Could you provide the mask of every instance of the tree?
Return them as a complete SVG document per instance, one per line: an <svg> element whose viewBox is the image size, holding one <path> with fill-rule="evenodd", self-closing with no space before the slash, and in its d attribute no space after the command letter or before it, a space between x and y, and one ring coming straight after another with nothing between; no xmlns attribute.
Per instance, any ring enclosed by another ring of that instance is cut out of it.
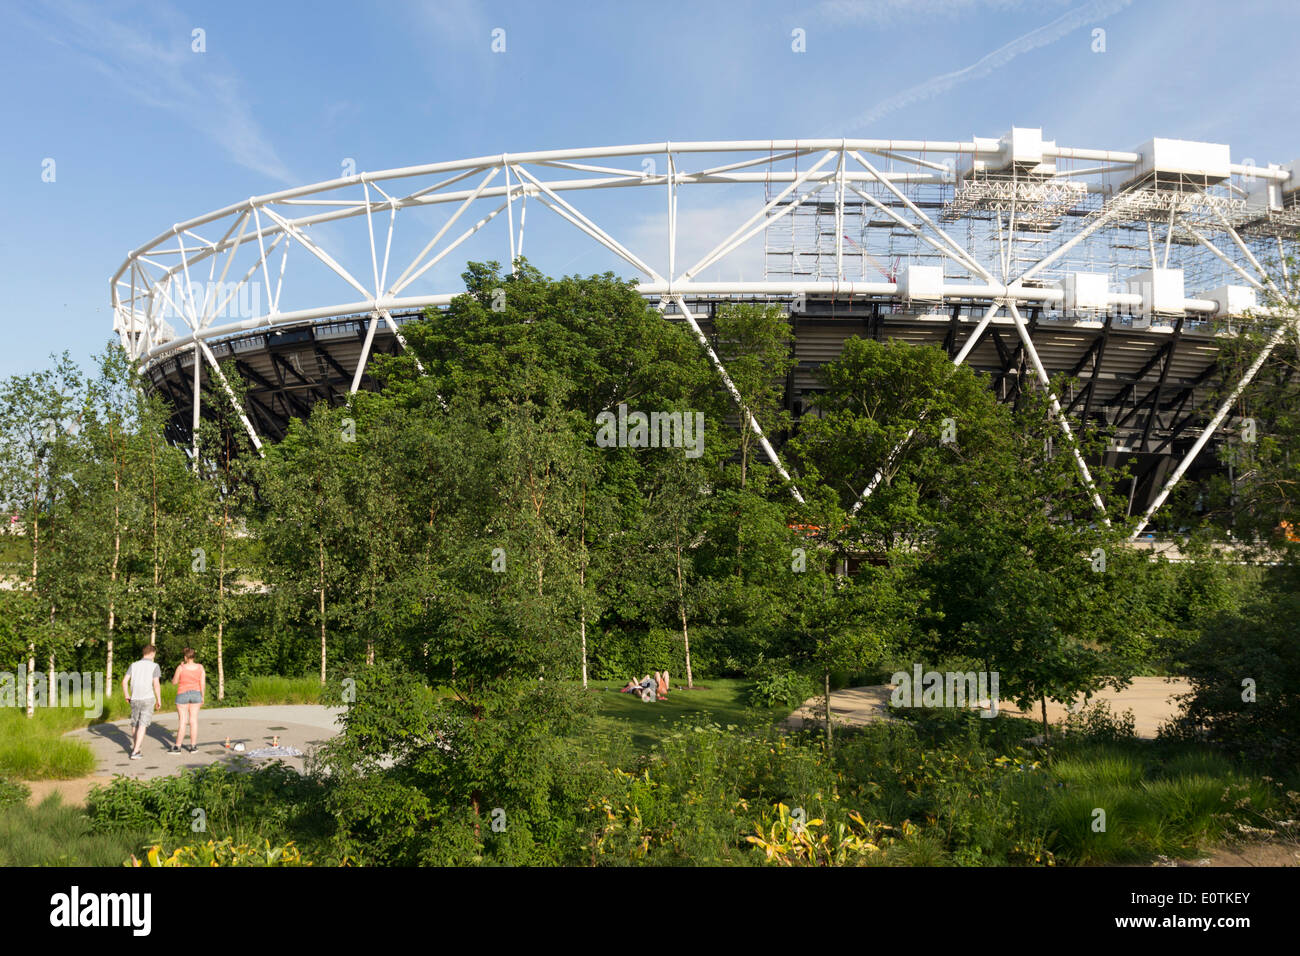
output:
<svg viewBox="0 0 1300 956"><path fill-rule="evenodd" d="M1022 707L1039 702L1046 735L1046 700L1070 704L1079 693L1089 694L1105 685L1124 686L1148 652L1140 623L1145 613L1134 568L1146 559L1125 545L1122 526L1105 527L1094 513L1073 456L1053 444L1057 429L1044 394L1026 395L1018 412L1002 409L1008 420L963 469L965 483L953 489L953 505L937 529L936 558L926 575L934 583L944 621L945 648L983 661L986 670L999 673L1000 691ZM1103 493L1111 487L1107 473L1099 469L1093 476Z"/></svg>
<svg viewBox="0 0 1300 956"><path fill-rule="evenodd" d="M240 533L247 535L247 518L254 503L253 482L256 472L256 454L237 409L242 409L246 387L231 361L222 371L231 391L230 395L204 396L204 409L201 417L198 445L201 457L199 472L210 492L203 498L207 506L205 543L215 543L217 565L212 587L205 592L205 615L215 627L217 670L217 700L224 700L226 687L225 646L226 629L231 616L230 555L233 536Z"/></svg>
<svg viewBox="0 0 1300 956"><path fill-rule="evenodd" d="M854 670L877 664L889 650L907 637L923 594L909 586L904 555L894 555L891 563L863 565L853 577L845 572L846 552L843 532L819 528L820 542L811 538L804 572L790 575L791 589L785 605L789 610L786 641L793 660L809 667L821 678L826 748L832 747L831 673L837 669Z"/></svg>
<svg viewBox="0 0 1300 956"><path fill-rule="evenodd" d="M294 420L283 440L269 449L257 478L264 513L258 527L265 550L268 577L281 611L295 621L314 617L319 636L320 684L326 685L331 620L339 615L332 602L349 584L342 556L355 532L354 515L346 494L350 454L346 446L354 437L355 422L349 423L346 413L320 404L306 420Z"/></svg>
<svg viewBox="0 0 1300 956"><path fill-rule="evenodd" d="M774 436L788 428L790 415L782 407L787 375L796 363L793 353L793 332L784 311L776 305L727 304L718 308L714 316L714 335L717 342L717 350L740 397L740 424L738 432L740 456L740 485L743 489L747 484L749 459L758 438L752 427L756 420L768 435Z"/></svg>
<svg viewBox="0 0 1300 956"><path fill-rule="evenodd" d="M67 450L67 430L76 408L81 375L66 352L50 368L23 376L13 376L0 385L0 427L3 431L3 456L0 460L0 499L16 506L29 532L31 544L31 573L28 586L41 610L42 625L32 627L28 632L26 689L27 717L34 715L34 676L38 635L53 642L56 632L53 625L58 609L54 591L57 579L42 573L43 545L41 537L42 525L52 518L57 501L66 487L63 469ZM50 646L50 671L53 678L54 646Z"/></svg>

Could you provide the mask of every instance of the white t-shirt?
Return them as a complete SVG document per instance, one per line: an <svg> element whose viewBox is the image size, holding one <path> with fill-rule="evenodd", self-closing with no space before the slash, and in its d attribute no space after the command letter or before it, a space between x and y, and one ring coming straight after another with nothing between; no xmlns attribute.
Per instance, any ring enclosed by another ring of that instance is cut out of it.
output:
<svg viewBox="0 0 1300 956"><path fill-rule="evenodd" d="M153 681L161 678L160 666L152 660L142 659L130 665L127 671L128 683L131 701L151 701L155 699L153 689Z"/></svg>

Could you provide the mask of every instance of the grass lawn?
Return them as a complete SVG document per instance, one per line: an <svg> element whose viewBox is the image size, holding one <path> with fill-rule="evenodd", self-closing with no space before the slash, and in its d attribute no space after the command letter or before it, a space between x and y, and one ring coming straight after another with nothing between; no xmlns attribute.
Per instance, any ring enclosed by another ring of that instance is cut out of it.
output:
<svg viewBox="0 0 1300 956"><path fill-rule="evenodd" d="M637 695L618 693L623 681L590 681L588 692L598 697L598 708L595 735L610 744L625 742L636 752L648 752L657 741L683 724L690 726L709 720L724 726L731 724L741 727L768 725L780 721L791 712L787 708L756 709L744 703L740 695L750 681L730 678L700 680L692 691L682 685L673 687L666 700L649 703L643 703Z"/></svg>

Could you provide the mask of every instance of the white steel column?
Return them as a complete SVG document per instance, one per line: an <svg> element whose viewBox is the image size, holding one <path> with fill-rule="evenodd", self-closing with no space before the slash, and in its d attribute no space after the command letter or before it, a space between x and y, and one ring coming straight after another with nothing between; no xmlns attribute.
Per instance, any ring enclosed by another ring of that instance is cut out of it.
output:
<svg viewBox="0 0 1300 956"><path fill-rule="evenodd" d="M200 399L201 351L197 342L193 349L193 397L192 420L192 445L193 469L195 474L199 474L199 436L200 414Z"/></svg>
<svg viewBox="0 0 1300 956"><path fill-rule="evenodd" d="M349 395L355 394L359 389L371 349L376 329L379 323L378 314L372 314L369 319L363 346L359 356L352 383L349 391Z"/></svg>
<svg viewBox="0 0 1300 956"><path fill-rule="evenodd" d="M785 481L789 482L793 496L799 504L805 504L804 499L764 434L754 415L749 412L737 388L681 295L674 295L673 299L699 341L733 399L742 413L742 418L747 418L769 461ZM667 302L665 298L660 305L661 310Z"/></svg>
<svg viewBox="0 0 1300 956"><path fill-rule="evenodd" d="M1007 305L1026 351L1034 366L1041 384L1047 391L1052 412L1065 435L1094 505L1100 514L1106 526L1110 528L1110 521L1107 515L1105 506L1097 490L1089 470L1079 450L1074 434L1054 392L1051 388L1050 381L1014 299L1009 299Z"/></svg>
<svg viewBox="0 0 1300 956"><path fill-rule="evenodd" d="M1285 336L1289 324L1297 322L1294 318L1287 321L1283 321L1234 389L1221 405L1213 417L1144 514L1130 537L1134 541L1144 531L1152 516L1163 504L1172 490L1177 484L1227 416L1233 406L1264 364L1272 352Z"/></svg>
<svg viewBox="0 0 1300 956"><path fill-rule="evenodd" d="M232 406L244 425L252 443L259 456L264 456L261 442L252 424L243 408L237 400L225 376L206 342L200 340L199 344L210 366L217 376Z"/></svg>

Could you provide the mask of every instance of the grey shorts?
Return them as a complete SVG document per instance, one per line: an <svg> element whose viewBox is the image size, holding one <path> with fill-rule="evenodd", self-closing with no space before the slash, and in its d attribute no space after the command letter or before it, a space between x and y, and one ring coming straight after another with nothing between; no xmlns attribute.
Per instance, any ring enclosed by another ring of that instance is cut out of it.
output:
<svg viewBox="0 0 1300 956"><path fill-rule="evenodd" d="M155 701L151 699L141 701L131 700L131 725L133 729L143 726L148 727L152 721L154 715Z"/></svg>
<svg viewBox="0 0 1300 956"><path fill-rule="evenodd" d="M202 703L202 691L187 691L177 695L175 701L177 705L198 704Z"/></svg>

